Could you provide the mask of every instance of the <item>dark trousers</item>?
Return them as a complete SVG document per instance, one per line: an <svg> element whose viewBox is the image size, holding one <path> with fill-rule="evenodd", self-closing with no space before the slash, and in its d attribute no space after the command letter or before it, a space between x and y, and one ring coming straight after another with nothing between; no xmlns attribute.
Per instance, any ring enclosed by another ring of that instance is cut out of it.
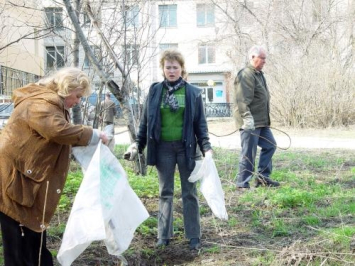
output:
<svg viewBox="0 0 355 266"><path fill-rule="evenodd" d="M188 181L191 171L187 167L184 144L180 141L173 141L171 142L163 142L159 143L157 153L157 161L156 166L159 178L159 206L158 229L158 238L165 239L170 239L173 235L173 206L174 184L174 176L176 164L178 167L180 177L182 194L183 212L185 235L187 239L196 238L200 238L200 219L198 198L197 194L196 183L192 183Z"/></svg>
<svg viewBox="0 0 355 266"><path fill-rule="evenodd" d="M269 127L261 127L254 130L240 130L241 142L241 151L239 163L239 172L237 178L237 187L250 187L249 182L253 176L255 169L255 160L258 146L261 148L258 166L258 171L257 175L261 175L265 177L270 177L272 170L272 157L276 149L276 142L272 133Z"/></svg>
<svg viewBox="0 0 355 266"><path fill-rule="evenodd" d="M5 262L5 266L53 266L53 260L52 256L50 252L46 247L46 231L43 232L43 234L35 232L25 227L20 225L19 223L8 216L0 212L0 218L4 258ZM42 235L43 237L43 241L41 251L41 262L39 265L39 257Z"/></svg>

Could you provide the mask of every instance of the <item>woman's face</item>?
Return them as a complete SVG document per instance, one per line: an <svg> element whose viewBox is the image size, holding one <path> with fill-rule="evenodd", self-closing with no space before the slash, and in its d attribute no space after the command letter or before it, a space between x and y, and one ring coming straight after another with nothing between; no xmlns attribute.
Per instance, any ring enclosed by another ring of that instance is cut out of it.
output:
<svg viewBox="0 0 355 266"><path fill-rule="evenodd" d="M177 80L181 77L182 72L182 68L178 61L175 60L171 61L165 60L164 65L164 75L166 79L170 82L173 82Z"/></svg>
<svg viewBox="0 0 355 266"><path fill-rule="evenodd" d="M71 94L64 98L64 104L66 109L72 108L74 106L80 103L82 95L82 88L79 87L77 88L71 92Z"/></svg>

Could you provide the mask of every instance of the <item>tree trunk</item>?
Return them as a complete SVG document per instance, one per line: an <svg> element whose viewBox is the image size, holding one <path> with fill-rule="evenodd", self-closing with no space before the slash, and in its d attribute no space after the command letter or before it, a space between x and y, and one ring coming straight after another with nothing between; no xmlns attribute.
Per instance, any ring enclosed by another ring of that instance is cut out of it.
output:
<svg viewBox="0 0 355 266"><path fill-rule="evenodd" d="M101 64L97 60L94 53L90 47L84 34L79 24L78 18L71 5L70 0L63 0L67 10L69 16L75 29L77 35L82 45L86 55L97 72L101 80L106 84L107 84L111 92L121 105L123 116L126 122L130 136L131 141L135 141L136 137L135 123L132 110L132 106L129 102L129 89L132 85L132 83L129 74L125 72L118 59L109 44L107 40L101 31L91 11L90 5L87 2L87 12L95 29L99 35L105 46L111 58L121 73L124 81L121 90L117 84L112 80L111 81L103 70ZM142 175L146 174L145 160L144 156L136 156L141 157L136 159L137 168ZM144 164L140 163L144 161Z"/></svg>
<svg viewBox="0 0 355 266"><path fill-rule="evenodd" d="M79 49L80 41L77 34L76 29L74 34L73 51L73 65L74 67L78 67L79 65ZM79 103L72 108L72 115L73 123L76 124L83 124L83 119L81 110L81 106ZM75 11L78 18L78 16L80 8L80 0L76 0L75 3Z"/></svg>

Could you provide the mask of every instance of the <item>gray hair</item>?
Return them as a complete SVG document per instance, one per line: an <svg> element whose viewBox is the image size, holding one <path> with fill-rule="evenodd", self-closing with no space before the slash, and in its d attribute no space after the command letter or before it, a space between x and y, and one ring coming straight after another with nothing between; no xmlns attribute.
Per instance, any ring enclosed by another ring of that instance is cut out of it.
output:
<svg viewBox="0 0 355 266"><path fill-rule="evenodd" d="M264 47L263 46L255 45L251 47L248 53L248 57L250 61L253 57L254 56L260 56L261 53L266 53L266 51Z"/></svg>

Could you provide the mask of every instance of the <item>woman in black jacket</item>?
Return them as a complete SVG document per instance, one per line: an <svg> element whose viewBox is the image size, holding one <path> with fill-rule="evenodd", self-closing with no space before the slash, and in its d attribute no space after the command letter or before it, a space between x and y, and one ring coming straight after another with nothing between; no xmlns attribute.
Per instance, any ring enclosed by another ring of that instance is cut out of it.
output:
<svg viewBox="0 0 355 266"><path fill-rule="evenodd" d="M152 84L145 104L142 118L140 124L136 142L131 145L125 154L132 161L137 153L142 153L147 145L147 164L156 166L159 178L159 205L158 228L158 239L157 246L165 246L169 244L170 239L173 235L173 210L174 176L176 164L178 168L181 182L185 235L189 240L189 245L191 250L200 248L200 220L199 207L196 184L188 181L190 175L195 166L195 161L207 152L212 152L211 145L209 141L208 128L201 95L201 90L186 82L183 78L186 74L184 59L181 53L175 50L165 50L159 62L164 74L164 81Z"/></svg>

